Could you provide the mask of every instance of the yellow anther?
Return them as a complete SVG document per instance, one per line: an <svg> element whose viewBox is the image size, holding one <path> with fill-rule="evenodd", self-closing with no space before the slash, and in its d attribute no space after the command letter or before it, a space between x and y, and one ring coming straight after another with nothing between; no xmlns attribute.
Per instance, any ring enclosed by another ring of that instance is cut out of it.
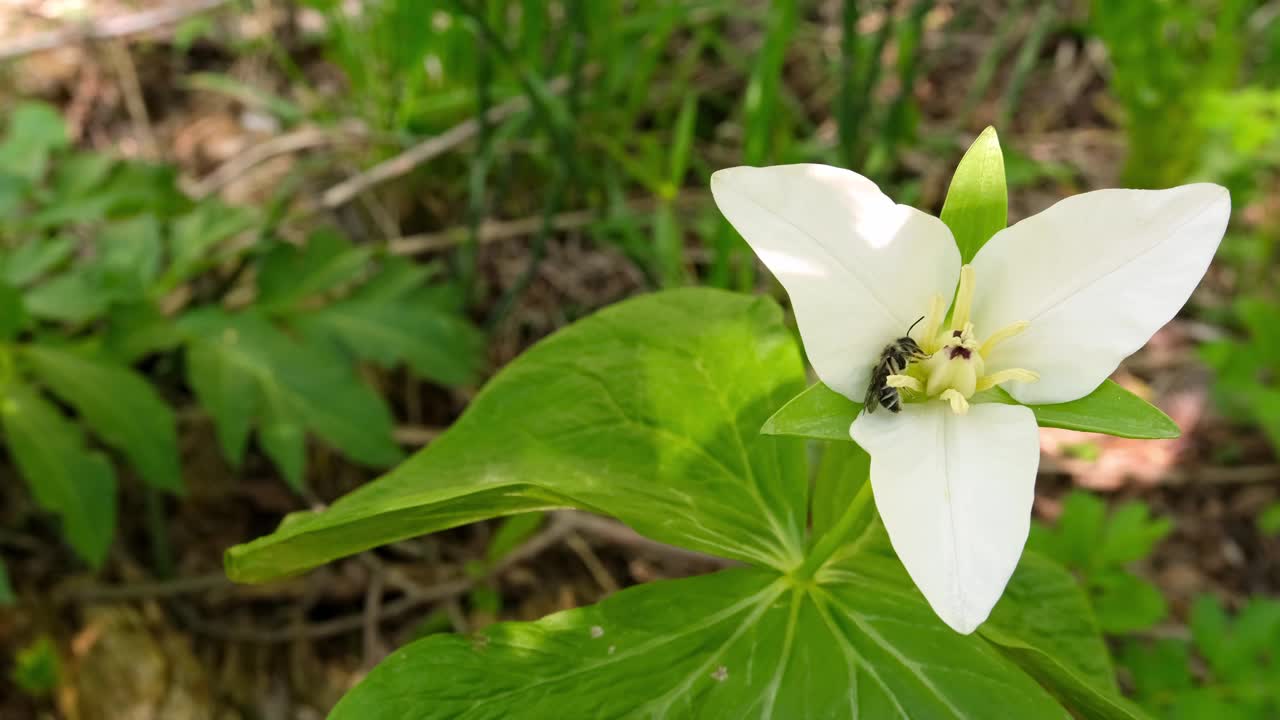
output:
<svg viewBox="0 0 1280 720"><path fill-rule="evenodd" d="M1016 382L1029 383L1038 381L1040 376L1036 372L1020 368L1010 368L986 375L978 379L976 387L977 391L986 390L1006 382Z"/></svg>
<svg viewBox="0 0 1280 720"><path fill-rule="evenodd" d="M987 356L994 347L1003 342L1025 331L1031 324L1027 321L1017 321L998 330L991 335L983 342L979 351L982 355Z"/></svg>
<svg viewBox="0 0 1280 720"><path fill-rule="evenodd" d="M969 403L966 397L956 389L949 389L940 394L940 399L949 402L952 412L958 415L966 415L969 409Z"/></svg>
<svg viewBox="0 0 1280 720"><path fill-rule="evenodd" d="M963 330L970 321L970 316L976 279L972 266L966 264L961 268L959 282L952 317L951 328L953 332Z"/></svg>
<svg viewBox="0 0 1280 720"><path fill-rule="evenodd" d="M886 386L894 388L904 388L923 393L924 387L920 380L914 377L908 375L890 374L886 379Z"/></svg>
<svg viewBox="0 0 1280 720"><path fill-rule="evenodd" d="M926 354L933 354L942 346L938 335L947 310L947 300L940 294L935 294L931 300L929 311L925 318L920 334L919 345Z"/></svg>

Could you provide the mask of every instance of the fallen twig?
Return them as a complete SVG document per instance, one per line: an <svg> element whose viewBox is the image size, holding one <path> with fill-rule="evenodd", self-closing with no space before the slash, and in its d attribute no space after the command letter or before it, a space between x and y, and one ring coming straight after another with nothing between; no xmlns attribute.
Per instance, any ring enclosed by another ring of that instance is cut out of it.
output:
<svg viewBox="0 0 1280 720"><path fill-rule="evenodd" d="M459 226L436 232L416 234L393 239L387 242L387 251L396 255L413 255L452 248L466 242L469 235L469 227ZM487 220L481 223L478 232L478 242L484 244L531 235L539 230L544 219L539 215L512 220ZM608 219L607 215L597 211L587 210L577 210L560 213L551 218L552 230L563 231L580 229ZM674 200L678 208L685 209L704 206L709 197L705 192L683 192ZM652 212L660 202L654 198L642 198L628 204L628 209L639 214Z"/></svg>
<svg viewBox="0 0 1280 720"><path fill-rule="evenodd" d="M370 187L407 174L418 166L444 153L469 140L478 133L481 123L480 118L471 118L438 135L428 139L383 162L376 165L330 188L321 196L321 206L330 209L341 206ZM515 114L528 110L530 106L527 96L521 94L493 107L483 116L486 123L495 124ZM568 79L561 77L549 83L550 90L556 93L563 92L568 86Z"/></svg>
<svg viewBox="0 0 1280 720"><path fill-rule="evenodd" d="M404 595L391 602L380 602L375 613L366 608L354 613L322 622L276 628L244 628L205 620L185 605L175 604L180 616L194 632L230 641L258 644L279 644L304 639L319 639L360 631L398 617L430 603L450 600L468 592L477 584L495 577L514 565L538 555L576 532L593 535L607 542L640 547L653 552L721 567L733 566L735 562L671 546L644 537L617 521L574 511L557 511L548 526L500 560L483 575L457 578L427 585L411 580L394 567L385 567L385 583L402 591Z"/></svg>
<svg viewBox="0 0 1280 720"><path fill-rule="evenodd" d="M196 198L202 198L213 194L264 162L279 156L337 143L348 137L355 138L362 135L352 128L329 129L315 127L306 127L273 137L255 145L232 158L201 179L184 178L182 182L184 192Z"/></svg>

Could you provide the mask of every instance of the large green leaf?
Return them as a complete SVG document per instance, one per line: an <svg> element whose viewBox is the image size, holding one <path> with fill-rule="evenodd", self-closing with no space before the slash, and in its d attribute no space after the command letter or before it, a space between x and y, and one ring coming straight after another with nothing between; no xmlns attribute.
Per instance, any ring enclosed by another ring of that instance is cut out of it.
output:
<svg viewBox="0 0 1280 720"><path fill-rule="evenodd" d="M393 420L383 400L361 379L347 360L325 345L297 342L254 311L231 314L215 309L203 309L184 316L178 325L188 339L188 377L197 396L214 418L224 452L234 462L241 457L249 428L258 419L266 448L294 486L301 483L304 426L357 462L379 467L390 465L403 457L392 437Z"/></svg>
<svg viewBox="0 0 1280 720"><path fill-rule="evenodd" d="M114 532L116 499L116 482L113 468L100 454L87 451L79 428L62 416L56 408L33 389L15 382L3 385L2 423L9 451L38 505L60 517L67 541L80 557L96 568L104 560Z"/></svg>
<svg viewBox="0 0 1280 720"><path fill-rule="evenodd" d="M894 557L879 523L872 523L808 584L767 569L749 568L631 588L599 604L552 615L538 622L500 624L471 637L440 635L411 644L386 660L334 709L331 720L578 717L741 718L1069 718L1069 709L1088 718L1141 718L1116 692L1113 679L1099 675L1108 665L1103 644L1069 575L1035 558L1020 568L1011 599L1006 599L989 625L1003 622L998 642L981 635L959 636L939 622ZM1014 602L1032 602L1030 610L1010 609Z"/></svg>
<svg viewBox="0 0 1280 720"><path fill-rule="evenodd" d="M176 420L171 409L144 377L127 367L70 350L48 346L31 345L24 348L22 356L40 381L79 412L92 431L107 444L123 453L147 483L155 487L176 492L181 492L182 482L177 443Z"/></svg>
<svg viewBox="0 0 1280 720"><path fill-rule="evenodd" d="M557 614L535 623L497 625L474 637L440 636L412 644L389 658L333 710L332 720L371 720L447 718L630 717L677 718L879 718L980 717L1069 718L1048 693L981 639L957 635L940 624L922 600L899 585L866 587L842 580L816 587L798 587L768 570L736 569L709 576L633 587L598 605Z"/></svg>
<svg viewBox="0 0 1280 720"><path fill-rule="evenodd" d="M953 632L938 619L903 570L871 508L860 459L838 452L818 483L839 477L845 486L818 494L849 506L810 544L803 534L808 482L801 445L754 432L774 406L798 388L803 378L796 346L772 302L705 289L686 289L629 300L561 331L513 362L478 397L455 427L396 471L340 500L325 512L290 515L275 534L228 552L227 571L238 580L261 580L418 533L527 510L572 504L616 515L651 537L747 562L755 567L629 589L602 603L529 623L498 625L475 637L437 636L411 645L385 661L335 709L332 718L635 717L687 718L988 717L1068 718L1070 707L1105 707L1115 690L1097 677L1107 661L1087 607L1064 573L1036 572L1014 584L1028 593L1029 610L1002 610L1001 641Z"/></svg>
<svg viewBox="0 0 1280 720"><path fill-rule="evenodd" d="M1034 412L1038 425L1140 439L1164 439L1177 437L1180 431L1175 423L1159 409L1110 380L1106 380L1087 397L1065 403L1027 406ZM862 404L848 399L821 383L816 383L789 401L767 420L762 429L765 434L850 441L849 428L862 409ZM1003 389L995 388L975 396L977 402L1017 404Z"/></svg>
<svg viewBox="0 0 1280 720"><path fill-rule="evenodd" d="M689 290L644 297L614 306L544 340L505 369L480 393L460 420L448 432L390 474L337 502L327 512L292 522L273 535L228 552L228 572L238 580L261 580L306 568L383 543L500 514L567 505L597 510L623 519L644 534L704 551L776 567L795 566L803 543L805 479L800 445L759 436L758 428L771 410L802 387L800 356L773 302L709 290ZM500 511L484 504L501 498ZM459 514L460 502L475 514Z"/></svg>
<svg viewBox="0 0 1280 720"><path fill-rule="evenodd" d="M940 217L952 232L964 263L970 262L985 243L997 232L1006 227L1008 202L1004 161L995 128L988 127L979 136L967 151L958 165L949 188Z"/></svg>
<svg viewBox="0 0 1280 720"><path fill-rule="evenodd" d="M1001 600L979 632L986 639L1002 647L1009 657L1061 697L1082 716L1093 720L1107 718L1130 720L1146 716L1119 694L1110 658L1086 596L1071 574L1060 566L1030 551L1023 557Z"/></svg>

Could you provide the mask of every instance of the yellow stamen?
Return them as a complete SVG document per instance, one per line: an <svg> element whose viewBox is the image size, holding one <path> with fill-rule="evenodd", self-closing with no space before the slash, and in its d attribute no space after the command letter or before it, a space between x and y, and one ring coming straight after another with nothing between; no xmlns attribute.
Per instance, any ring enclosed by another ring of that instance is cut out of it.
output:
<svg viewBox="0 0 1280 720"><path fill-rule="evenodd" d="M948 389L941 393L940 399L949 402L952 412L958 415L966 415L969 409L969 402L962 393L954 389Z"/></svg>
<svg viewBox="0 0 1280 720"><path fill-rule="evenodd" d="M1015 322L998 330L988 337L981 347L979 352L986 357L995 346L1023 332L1029 327L1030 323L1024 320Z"/></svg>
<svg viewBox="0 0 1280 720"><path fill-rule="evenodd" d="M971 265L965 265L961 268L959 283L952 316L951 328L953 332L962 331L970 321L970 313L974 294L975 278L974 270Z"/></svg>
<svg viewBox="0 0 1280 720"><path fill-rule="evenodd" d="M932 299L929 310L920 333L920 339L918 343L926 354L934 354L941 346L938 336L940 328L945 317L947 307L945 298L940 294L935 294Z"/></svg>
<svg viewBox="0 0 1280 720"><path fill-rule="evenodd" d="M904 388L923 393L924 387L920 380L914 377L908 375L890 374L886 379L886 385L893 388Z"/></svg>
<svg viewBox="0 0 1280 720"><path fill-rule="evenodd" d="M1027 383L1039 381L1039 376L1036 372L1020 368L1010 368L979 377L976 388L980 392L1006 382L1018 382Z"/></svg>

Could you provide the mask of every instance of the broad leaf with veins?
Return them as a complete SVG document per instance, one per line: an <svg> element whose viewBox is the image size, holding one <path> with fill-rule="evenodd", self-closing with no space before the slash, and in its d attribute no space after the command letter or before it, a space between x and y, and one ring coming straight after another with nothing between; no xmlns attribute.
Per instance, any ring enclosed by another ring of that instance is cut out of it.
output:
<svg viewBox="0 0 1280 720"><path fill-rule="evenodd" d="M597 605L558 613L536 622L497 624L474 636L439 635L410 644L385 660L332 712L335 720L586 717L719 718L1067 717L1080 708L1093 717L1136 717L1098 676L1106 655L1086 603L1065 571L1042 563L1015 577L1009 599L996 608L988 634L957 635L938 619L898 562L867 499L865 472L824 470L823 477L848 486L819 496L850 504L814 538L805 531L810 493L803 444L758 434L763 421L803 387L804 367L778 307L770 301L706 289L688 289L646 296L618 304L555 334L503 369L448 432L392 473L340 500L327 511L290 518L274 534L228 551L228 572L237 580L262 581L413 535L532 509L573 506L618 517L649 537L747 563L711 576L660 582L625 590ZM1046 625L1036 613L1073 618L1073 624ZM1030 609L1013 605L1015 597L1028 597Z"/></svg>

